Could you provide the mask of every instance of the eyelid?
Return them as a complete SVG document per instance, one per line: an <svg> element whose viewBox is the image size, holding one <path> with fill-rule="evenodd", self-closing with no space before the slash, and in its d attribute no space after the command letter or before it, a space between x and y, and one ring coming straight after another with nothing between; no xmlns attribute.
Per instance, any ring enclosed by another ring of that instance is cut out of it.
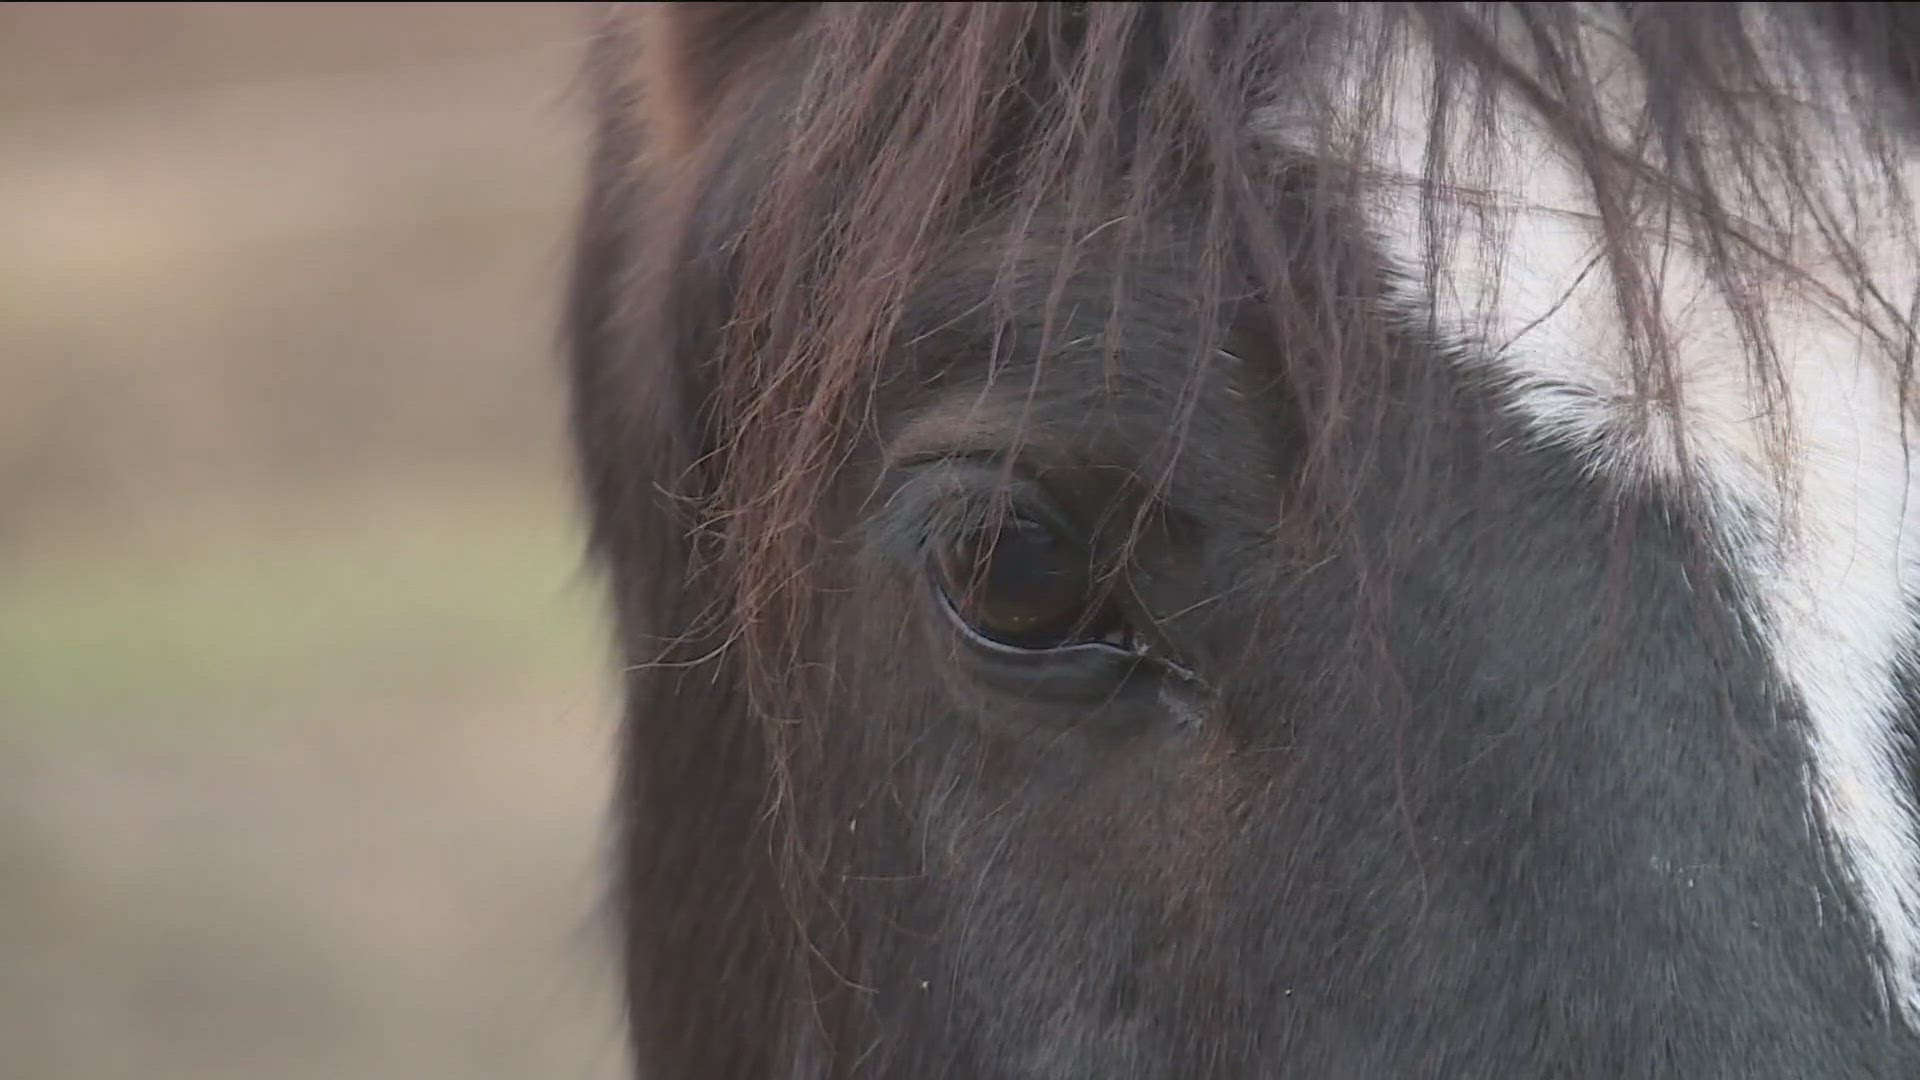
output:
<svg viewBox="0 0 1920 1080"><path fill-rule="evenodd" d="M1002 401L995 397L985 399L969 394L949 397L915 416L887 441L883 454L889 466L898 467L943 457L947 458L998 455L997 449L1007 444L1009 433L1019 429L1023 403Z"/></svg>
<svg viewBox="0 0 1920 1080"><path fill-rule="evenodd" d="M1123 648L1109 642L1094 640L1076 642L1052 647L1033 649L1013 645L990 638L976 630L955 607L951 597L935 583L932 588L936 602L953 625L971 645L1004 657L1026 659L1048 656L1088 655L1090 651L1121 657L1142 655L1135 650Z"/></svg>
<svg viewBox="0 0 1920 1080"><path fill-rule="evenodd" d="M923 495L931 504L922 527L922 543L930 549L935 544L954 541L1000 520L1023 520L1049 529L1090 549L1092 537L1062 510L1045 486L1017 463L1009 464L998 454L958 455L950 452L926 458L918 468L965 474L997 473L993 481L977 482L956 476L936 485L940 490Z"/></svg>
<svg viewBox="0 0 1920 1080"><path fill-rule="evenodd" d="M930 571L927 582L933 599L953 628L969 646L1002 662L1029 665L1097 658L1110 663L1149 664L1166 676L1181 682L1205 688L1206 684L1193 669L1167 655L1138 633L1133 633L1131 648L1100 640L1083 641L1042 649L1028 649L998 641L977 632L954 606L951 597L936 583Z"/></svg>

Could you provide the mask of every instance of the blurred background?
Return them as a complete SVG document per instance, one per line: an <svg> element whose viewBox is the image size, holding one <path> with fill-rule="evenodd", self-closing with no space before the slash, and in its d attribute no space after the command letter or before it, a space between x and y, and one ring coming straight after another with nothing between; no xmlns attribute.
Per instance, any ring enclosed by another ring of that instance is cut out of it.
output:
<svg viewBox="0 0 1920 1080"><path fill-rule="evenodd" d="M582 127L572 81L584 24L576 5L8 5L0 6L0 1076L10 1080L616 1077L621 1064L600 861L612 721L600 612L568 487L555 326Z"/></svg>

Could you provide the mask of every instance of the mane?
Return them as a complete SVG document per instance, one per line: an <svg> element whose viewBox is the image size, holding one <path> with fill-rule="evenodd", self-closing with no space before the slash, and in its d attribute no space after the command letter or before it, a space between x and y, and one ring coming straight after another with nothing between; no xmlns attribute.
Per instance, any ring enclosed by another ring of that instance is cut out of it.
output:
<svg viewBox="0 0 1920 1080"><path fill-rule="evenodd" d="M1894 294L1873 274L1873 243L1917 249L1899 142L1911 129L1920 20L1896 5L1819 5L1765 10L1713 5L1386 5L1357 13L1315 4L825 4L751 77L734 80L695 146L676 160L619 164L645 192L635 338L687 364L675 377L699 422L675 434L684 468L662 479L695 540L689 557L708 590L693 625L672 628L661 663L732 662L763 733L773 808L791 818L800 774L823 767L796 683L807 626L798 588L822 551L817 513L844 464L873 433L872 397L900 353L903 315L919 280L959 234L988 219L1008 237L987 306L1004 330L981 363L993 369L1013 347L1044 357L1058 343L1068 282L1097 264L1114 297L1104 349L1123 351L1131 265L1174 249L1189 257L1197 297L1188 377L1199 380L1249 316L1281 349L1280 390L1303 419L1301 481L1317 525L1339 527L1383 409L1443 393L1437 374L1406 370L1397 335L1414 334L1449 349L1499 348L1475 322L1432 315L1449 256L1497 265L1514 239L1487 180L1512 164L1516 115L1546 131L1584 190L1598 238L1593 270L1610 284L1630 376L1618 403L1647 440L1669 440L1679 498L1695 497L1687 471L1690 376L1678 366L1672 304L1662 296L1663 255L1675 246L1692 252L1740 344L1745 376L1765 403L1787 392L1770 303L1786 289L1860 324L1905 394L1912 364L1914 296ZM825 875L825 857L796 825L782 831L784 874L806 892ZM634 113L617 73L634 55L612 23L598 63L611 117ZM1015 334L1015 291L1039 258L1049 287L1039 336ZM1407 262L1361 240L1380 199L1400 199ZM1791 410L1765 409L1762 417L1776 465L1791 457ZM1415 119L1396 115L1391 90L1414 87L1427 108Z"/></svg>
<svg viewBox="0 0 1920 1080"><path fill-rule="evenodd" d="M1473 243L1493 263L1507 237L1486 227L1484 179L1506 153L1514 100L1551 133L1587 183L1603 241L1596 267L1612 279L1632 366L1634 407L1681 418L1686 393L1657 286L1661 244L1695 248L1744 341L1751 379L1777 396L1780 366L1764 312L1768 284L1786 279L1817 289L1873 331L1904 384L1911 357L1910 296L1885 295L1857 246L1868 236L1913 241L1894 134L1910 127L1916 18L1884 5L1820 5L1755 14L1738 6L1387 5L1355 18L1321 5L1123 5L824 5L806 21L776 78L739 87L698 152L656 191L649 209L652 341L681 343L716 332L687 317L716 286L728 299L700 377L711 381L697 468L677 494L695 501L730 585L733 629L781 624L782 592L808 565L814 508L867 422L867 398L897 351L900 314L918 275L971 216L990 212L1014 224L1000 286L988 300L1005 311L1025 240L1053 256L1054 305L1096 231L1124 254L1153 248L1165 209L1182 205L1203 303L1190 362L1197 376L1222 345L1222 318L1250 295L1295 298L1264 311L1274 340L1318 346L1289 349L1285 385L1307 419L1305 454L1318 489L1338 503L1333 447L1360 432L1395 353L1380 346L1377 309L1396 272L1438 292L1437 257L1420 266L1365 265L1348 256L1356 209L1385 186L1415 190L1427 253ZM1421 81L1430 110L1408 173L1381 176L1387 141L1407 141L1384 88ZM1848 206L1823 201L1821 150L1850 125L1876 173L1844 188ZM759 651L758 679L779 681L785 648ZM1050 304L1036 349L1044 356L1061 313ZM1116 312L1128 289L1125 263L1112 270ZM1788 417L1776 412L1775 448L1791 446Z"/></svg>

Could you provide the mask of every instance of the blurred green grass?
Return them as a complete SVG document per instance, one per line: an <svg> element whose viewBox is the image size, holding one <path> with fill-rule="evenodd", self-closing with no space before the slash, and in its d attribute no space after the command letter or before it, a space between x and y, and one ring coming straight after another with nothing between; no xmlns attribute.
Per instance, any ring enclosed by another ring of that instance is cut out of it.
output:
<svg viewBox="0 0 1920 1080"><path fill-rule="evenodd" d="M574 5L17 4L0 6L0 408L0 1078L15 1080L614 1077L621 1073L610 947L598 919L613 715L599 591L585 570L568 479L555 326L581 147L572 83L582 23Z"/></svg>
<svg viewBox="0 0 1920 1080"><path fill-rule="evenodd" d="M264 694L356 695L503 670L563 687L599 654L599 611L589 582L572 572L582 556L568 505L558 491L529 487L446 500L337 498L334 505L297 504L279 512L196 520L194 528L128 545L122 539L83 535L14 563L0 606L0 716L13 717L14 734L99 738L133 723L271 722L257 708Z"/></svg>

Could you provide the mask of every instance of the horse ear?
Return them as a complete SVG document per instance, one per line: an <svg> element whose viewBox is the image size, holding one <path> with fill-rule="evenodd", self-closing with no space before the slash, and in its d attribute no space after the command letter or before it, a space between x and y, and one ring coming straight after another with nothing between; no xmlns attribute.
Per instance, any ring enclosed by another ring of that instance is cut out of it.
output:
<svg viewBox="0 0 1920 1080"><path fill-rule="evenodd" d="M794 3L707 2L647 4L630 13L637 42L638 83L645 127L655 148L676 156L694 147L732 95L768 70L767 57L796 34L817 5Z"/></svg>

